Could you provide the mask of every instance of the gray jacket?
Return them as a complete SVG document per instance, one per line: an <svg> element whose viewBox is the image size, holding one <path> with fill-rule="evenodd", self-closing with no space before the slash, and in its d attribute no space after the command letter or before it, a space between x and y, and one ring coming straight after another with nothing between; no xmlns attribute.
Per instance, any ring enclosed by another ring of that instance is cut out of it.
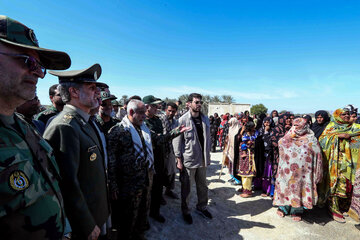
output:
<svg viewBox="0 0 360 240"><path fill-rule="evenodd" d="M184 166L187 168L195 168L204 167L210 165L210 149L211 145L210 132L210 126L209 119L205 115L201 114L202 123L204 138L204 149L202 149L201 145L198 138L195 124L191 117L190 111L187 111L179 120L179 125L183 125L187 127L191 127L191 129L173 140L173 144L175 157L182 158Z"/></svg>

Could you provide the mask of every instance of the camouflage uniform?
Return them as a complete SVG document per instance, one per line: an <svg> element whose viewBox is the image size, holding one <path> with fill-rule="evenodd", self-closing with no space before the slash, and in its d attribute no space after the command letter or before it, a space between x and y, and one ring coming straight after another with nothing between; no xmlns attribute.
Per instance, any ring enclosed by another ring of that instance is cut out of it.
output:
<svg viewBox="0 0 360 240"><path fill-rule="evenodd" d="M146 160L146 156L136 161L137 157L135 153L134 145L130 131L125 130L123 126L119 123L109 130L107 147L108 148L110 192L119 192L118 200L114 200L112 205L113 215L113 224L118 230L119 239L130 239L142 236L146 228L147 220L147 214L149 207L149 197L152 175L151 170L149 170L149 164ZM142 141L144 149L145 143L142 134L138 131Z"/></svg>
<svg viewBox="0 0 360 240"><path fill-rule="evenodd" d="M165 167L165 163L164 163L166 155L166 144L170 142L174 138L181 134L179 128L173 129L168 133L164 135L162 122L157 116L151 117L153 118L146 117L145 122L151 133L151 138L153 146L154 160L155 174L154 174L152 190L151 195L151 201L150 214L155 216L159 214L160 208L160 204L162 196L162 189L166 181L167 176Z"/></svg>
<svg viewBox="0 0 360 240"><path fill-rule="evenodd" d="M58 167L54 157L52 148L27 122L16 115L14 115L15 124L10 123L6 123L0 120L0 230L0 239L24 239L28 240L35 239L61 239L64 231L64 222L63 201L58 182L60 178Z"/></svg>
<svg viewBox="0 0 360 240"><path fill-rule="evenodd" d="M165 172L167 176L165 186L166 186L168 190L174 189L175 185L176 164L176 162L173 148L172 141L167 141L165 144L165 158L164 162L165 166ZM179 125L177 120L174 118L170 120L166 115L164 115L159 119L161 119L163 128L163 134L165 134L169 133Z"/></svg>
<svg viewBox="0 0 360 240"><path fill-rule="evenodd" d="M40 121L44 123L44 125L47 125L47 121L52 117L58 114L59 112L52 104L49 108L39 113L35 118L35 119Z"/></svg>
<svg viewBox="0 0 360 240"><path fill-rule="evenodd" d="M98 122L101 128L101 130L106 136L108 133L108 132L112 126L113 127L116 123L121 122L118 119L111 117L109 122L104 122L100 115L96 115L96 118L97 124Z"/></svg>

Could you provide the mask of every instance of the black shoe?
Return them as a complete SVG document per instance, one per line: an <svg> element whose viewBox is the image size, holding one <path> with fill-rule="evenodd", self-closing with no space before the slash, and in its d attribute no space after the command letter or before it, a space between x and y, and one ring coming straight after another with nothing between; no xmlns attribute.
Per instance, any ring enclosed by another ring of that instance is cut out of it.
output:
<svg viewBox="0 0 360 240"><path fill-rule="evenodd" d="M184 214L183 212L183 218L186 223L191 224L193 223L193 220L191 214Z"/></svg>
<svg viewBox="0 0 360 240"><path fill-rule="evenodd" d="M160 214L154 215L156 214L150 214L149 216L155 220L161 223L164 223L165 222L165 218Z"/></svg>
<svg viewBox="0 0 360 240"><path fill-rule="evenodd" d="M170 191L165 191L165 195L169 196L171 198L175 199L179 199L179 198L176 193L172 192L174 191L168 190Z"/></svg>
<svg viewBox="0 0 360 240"><path fill-rule="evenodd" d="M161 205L166 205L167 203L163 196L162 195L160 202Z"/></svg>
<svg viewBox="0 0 360 240"><path fill-rule="evenodd" d="M211 213L206 209L202 210L197 209L197 212L201 215L206 218L211 219L213 218Z"/></svg>
<svg viewBox="0 0 360 240"><path fill-rule="evenodd" d="M148 221L146 224L145 222L145 225L143 227L143 231L147 231L150 230L150 225Z"/></svg>

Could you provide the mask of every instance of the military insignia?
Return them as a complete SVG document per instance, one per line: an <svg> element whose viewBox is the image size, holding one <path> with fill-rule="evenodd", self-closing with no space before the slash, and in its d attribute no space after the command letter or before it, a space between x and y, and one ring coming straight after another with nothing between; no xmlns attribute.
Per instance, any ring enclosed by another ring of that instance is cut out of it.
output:
<svg viewBox="0 0 360 240"><path fill-rule="evenodd" d="M72 117L74 116L70 115L67 114L62 117L67 120L74 118Z"/></svg>
<svg viewBox="0 0 360 240"><path fill-rule="evenodd" d="M34 32L32 29L29 29L29 32L28 32L30 40L37 46L39 45L38 41Z"/></svg>
<svg viewBox="0 0 360 240"><path fill-rule="evenodd" d="M101 97L106 98L110 97L110 94L108 92L104 91L101 92Z"/></svg>
<svg viewBox="0 0 360 240"><path fill-rule="evenodd" d="M98 147L96 145L88 148L88 152L92 152L93 151Z"/></svg>
<svg viewBox="0 0 360 240"><path fill-rule="evenodd" d="M10 174L9 180L9 184L12 189L18 191L22 191L28 188L29 186L29 182L28 178L25 174L25 173L19 170L16 170Z"/></svg>
<svg viewBox="0 0 360 240"><path fill-rule="evenodd" d="M97 71L95 71L94 74L94 80L98 80Z"/></svg>
<svg viewBox="0 0 360 240"><path fill-rule="evenodd" d="M96 160L97 156L96 153L92 153L94 154L91 154L90 159L90 161L92 161Z"/></svg>

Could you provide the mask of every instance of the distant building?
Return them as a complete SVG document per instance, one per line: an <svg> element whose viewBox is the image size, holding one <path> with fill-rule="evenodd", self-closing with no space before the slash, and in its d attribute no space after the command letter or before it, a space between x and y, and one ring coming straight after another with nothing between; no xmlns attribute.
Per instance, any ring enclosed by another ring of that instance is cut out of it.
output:
<svg viewBox="0 0 360 240"><path fill-rule="evenodd" d="M208 116L215 114L213 113L218 113L219 117L222 114L230 113L232 115L236 113L245 112L246 110L250 112L250 104L246 104L234 103L230 104L226 103L209 103L208 108Z"/></svg>

